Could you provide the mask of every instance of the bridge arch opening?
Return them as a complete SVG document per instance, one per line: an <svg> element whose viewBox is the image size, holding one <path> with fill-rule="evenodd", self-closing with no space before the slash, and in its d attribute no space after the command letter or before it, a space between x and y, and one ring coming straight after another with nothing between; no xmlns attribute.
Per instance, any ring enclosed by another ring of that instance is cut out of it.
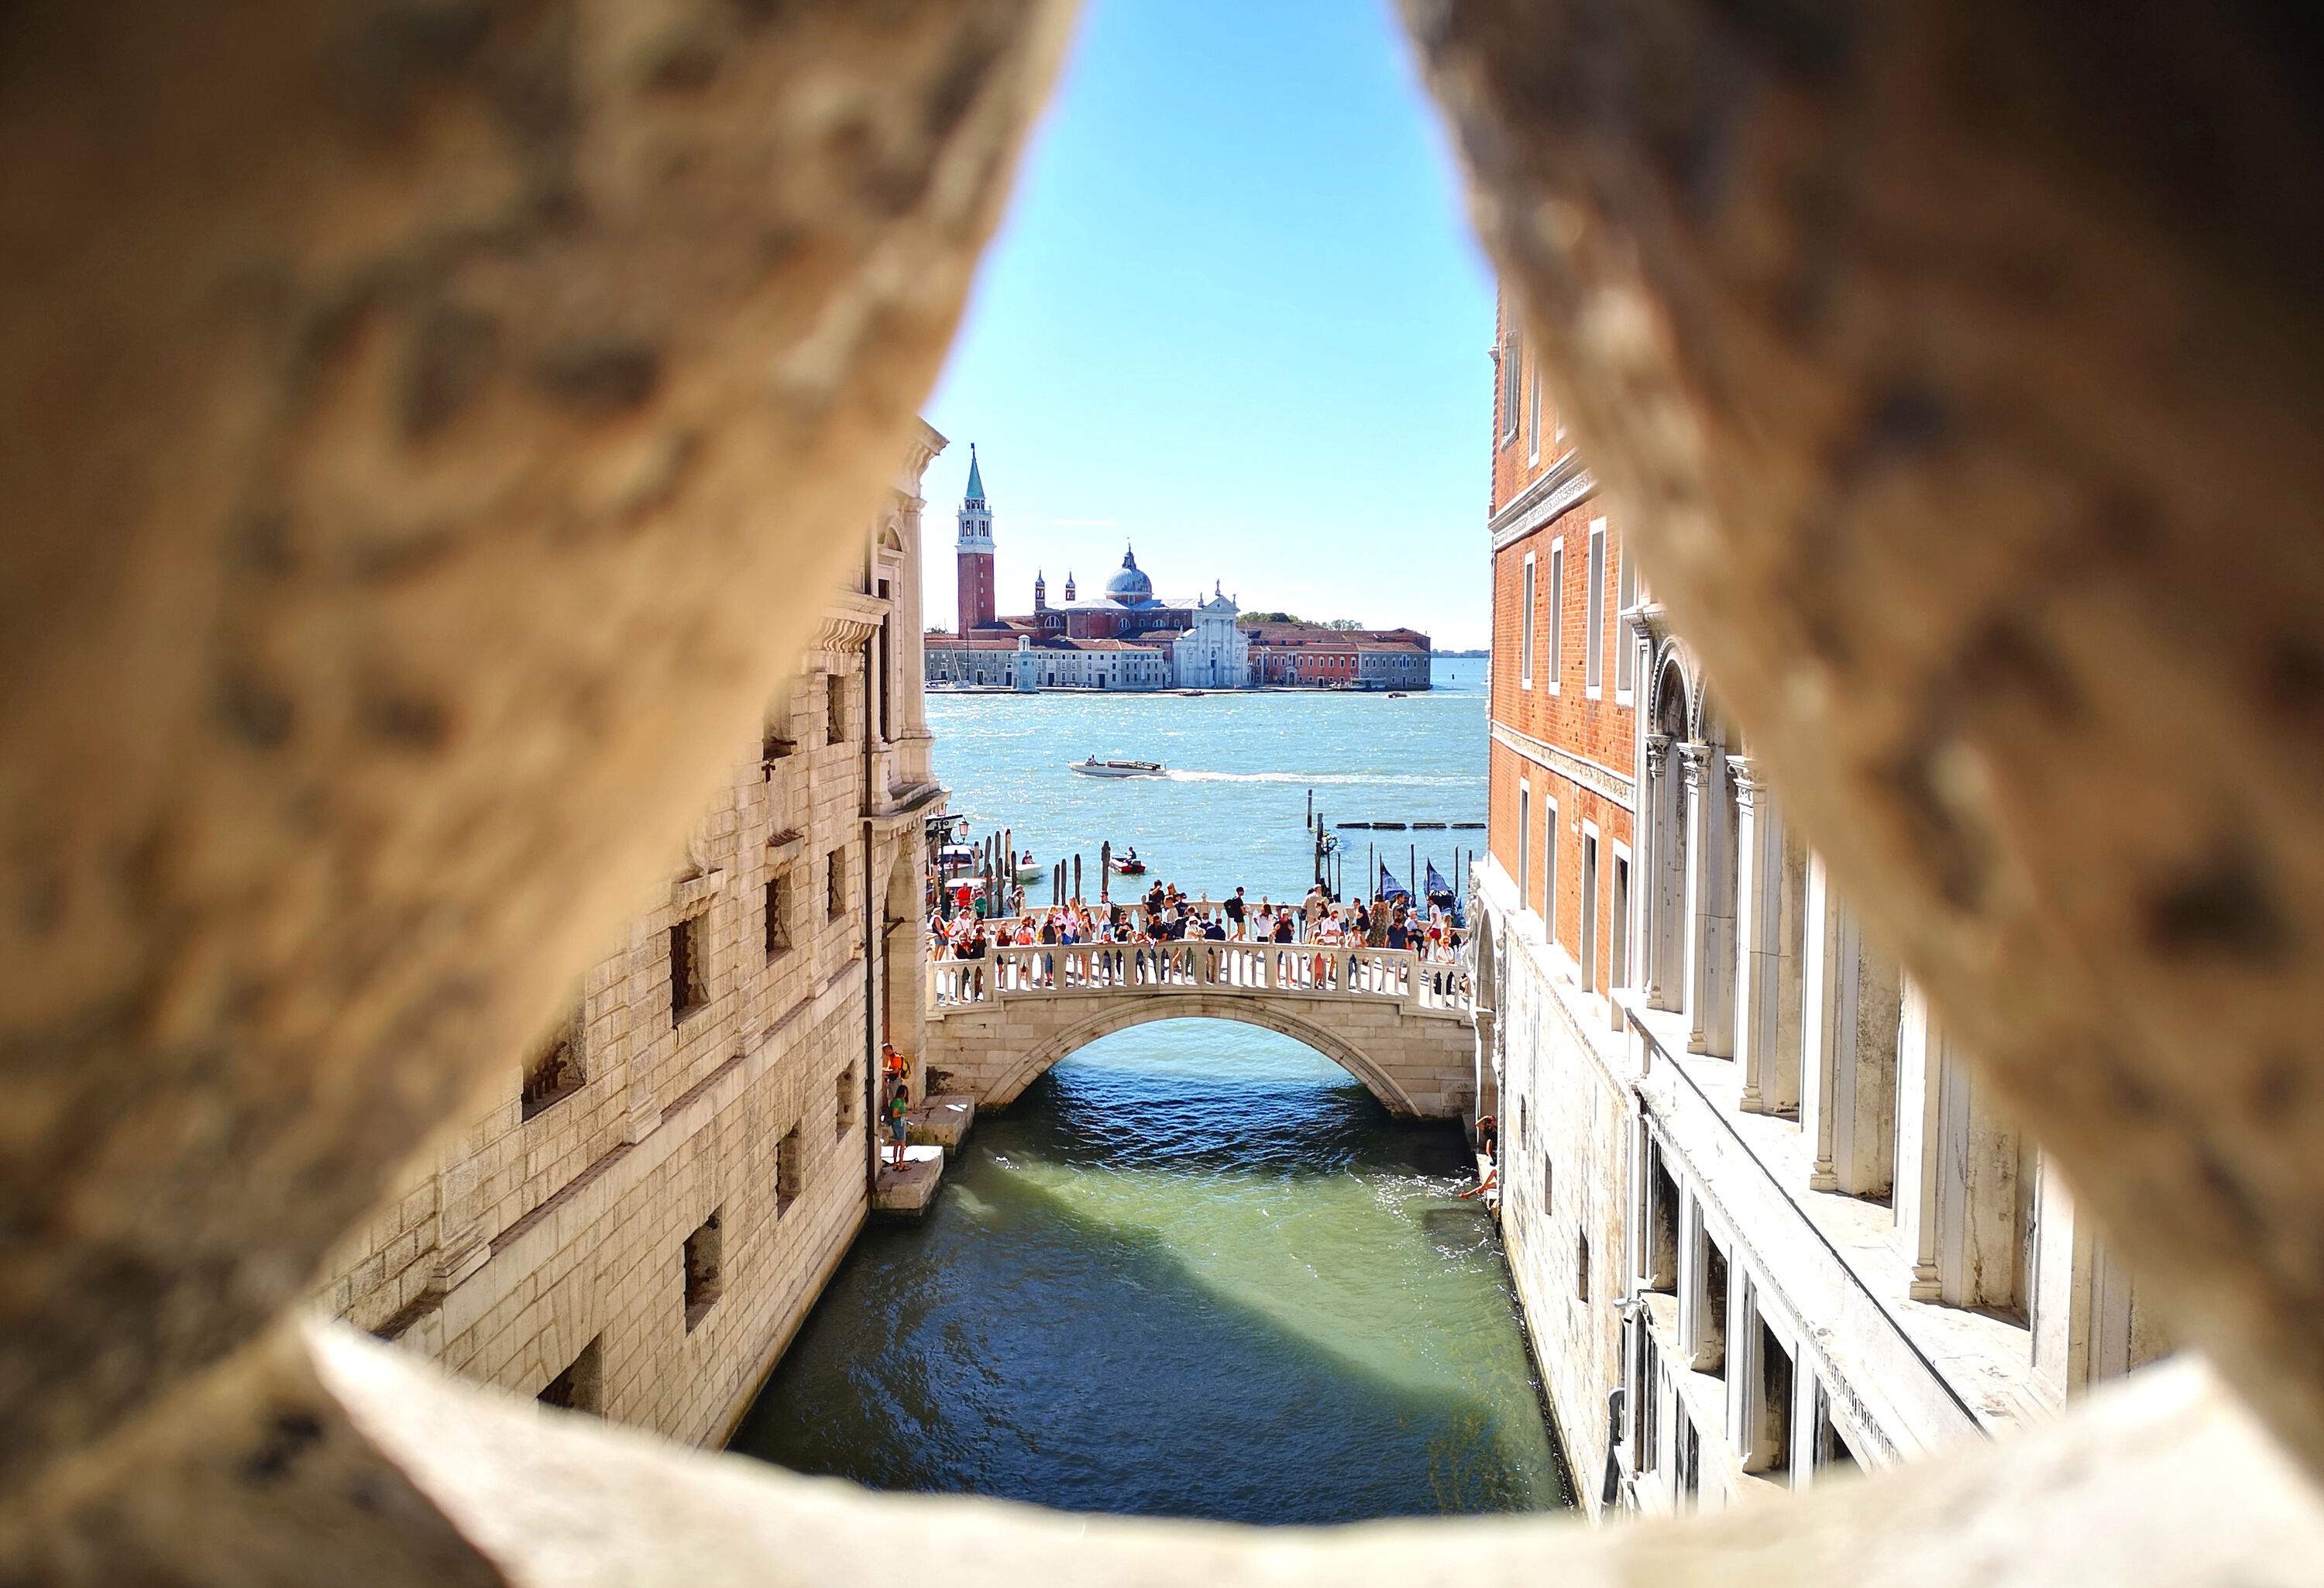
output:
<svg viewBox="0 0 2324 1588"><path fill-rule="evenodd" d="M1425 1113L1393 1072L1343 1035L1298 1015L1253 1001L1219 999L1196 1008L1197 1000L1128 999L1115 1002L1078 1022L1033 1042L989 1099L991 1106L1006 1106L1050 1069L1107 1037L1140 1027L1172 1021L1221 1021L1267 1030L1291 1039L1342 1069L1362 1085L1393 1116L1406 1121L1421 1118Z"/></svg>

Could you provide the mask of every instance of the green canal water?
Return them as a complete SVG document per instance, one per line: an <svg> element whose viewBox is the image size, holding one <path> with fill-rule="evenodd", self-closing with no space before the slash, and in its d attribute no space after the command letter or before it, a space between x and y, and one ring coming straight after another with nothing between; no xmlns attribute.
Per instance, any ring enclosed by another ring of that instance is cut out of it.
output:
<svg viewBox="0 0 2324 1588"><path fill-rule="evenodd" d="M1571 1503L1494 1229L1476 1204L1457 1199L1473 1175L1457 1128L1397 1124L1345 1071L1274 1032L1213 1020L1169 1020L1107 1037L1055 1068L1005 1113L980 1117L924 1222L872 1226L858 1242L737 1432L735 1451L888 1490L976 1492L1080 1510L1280 1523L1559 1508ZM1453 677L1454 688L1406 701L1281 696L931 700L942 775L960 808L1010 824L1044 857L1130 836L1170 881L1295 892L1305 862L1300 819L1310 782L1350 816L1462 818L1483 808L1481 677ZM1137 752L1165 740L1182 779L1126 789L1065 774L1067 755Z"/></svg>

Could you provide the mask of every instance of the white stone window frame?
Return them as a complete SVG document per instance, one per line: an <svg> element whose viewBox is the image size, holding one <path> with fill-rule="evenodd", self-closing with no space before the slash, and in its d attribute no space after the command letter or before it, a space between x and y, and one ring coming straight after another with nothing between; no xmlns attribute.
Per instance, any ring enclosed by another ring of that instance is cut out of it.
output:
<svg viewBox="0 0 2324 1588"><path fill-rule="evenodd" d="M1528 438L1528 466L1538 466L1542 457L1542 383L1537 362L1526 361L1532 365L1526 371L1526 431Z"/></svg>
<svg viewBox="0 0 2324 1588"><path fill-rule="evenodd" d="M1520 664L1519 688L1526 690L1533 688L1536 660L1537 581L1536 553L1529 551L1525 554L1521 579Z"/></svg>
<svg viewBox="0 0 2324 1588"><path fill-rule="evenodd" d="M1533 808L1532 783L1529 776L1521 775L1517 781L1517 893L1521 915L1530 909L1530 888L1531 830Z"/></svg>
<svg viewBox="0 0 2324 1588"><path fill-rule="evenodd" d="M1514 331L1505 332L1499 354L1502 391L1499 444L1504 449L1515 440L1519 428L1520 408L1517 385L1524 362L1519 340Z"/></svg>
<svg viewBox="0 0 2324 1588"><path fill-rule="evenodd" d="M1554 695L1562 693L1562 649L1563 629L1562 617L1563 581L1565 561L1565 540L1562 535L1553 539L1550 547L1547 642L1547 664L1545 669L1547 691Z"/></svg>
<svg viewBox="0 0 2324 1588"><path fill-rule="evenodd" d="M1629 845L1616 838L1607 845L1612 868L1607 872L1609 911L1609 992L1631 985L1628 978L1635 968L1629 942L1630 915L1635 908L1631 897L1637 887L1637 873ZM1627 886L1617 888L1614 878L1627 876ZM1615 961L1618 947L1620 959L1620 973L1618 976Z"/></svg>
<svg viewBox="0 0 2324 1588"><path fill-rule="evenodd" d="M1591 700L1602 699L1607 619L1606 577L1607 520L1600 516L1590 522L1584 574L1589 582L1585 600L1587 631L1585 640L1585 698Z"/></svg>
<svg viewBox="0 0 2324 1588"><path fill-rule="evenodd" d="M1635 559L1625 549L1616 549L1616 610L1614 619L1616 636L1615 700L1619 705L1628 706L1634 704L1636 679L1638 671L1637 644L1622 614L1641 603Z"/></svg>
<svg viewBox="0 0 2324 1588"><path fill-rule="evenodd" d="M1546 940L1553 945L1559 945L1557 924L1557 891L1559 858L1560 815L1559 802L1553 797L1545 800L1545 808L1543 825L1544 845L1544 889L1541 914Z"/></svg>
<svg viewBox="0 0 2324 1588"><path fill-rule="evenodd" d="M1598 891L1606 887L1604 870L1606 845L1597 823L1585 817L1581 823L1577 850L1577 931L1574 949L1583 991L1603 993L1608 990L1594 983L1594 953L1583 956L1582 944L1593 937ZM1591 846L1597 848L1599 865L1595 875L1586 863Z"/></svg>

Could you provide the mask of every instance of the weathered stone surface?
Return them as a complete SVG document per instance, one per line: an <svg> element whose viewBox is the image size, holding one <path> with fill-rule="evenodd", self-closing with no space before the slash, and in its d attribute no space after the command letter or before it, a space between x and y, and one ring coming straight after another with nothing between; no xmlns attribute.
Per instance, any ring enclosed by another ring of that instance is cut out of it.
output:
<svg viewBox="0 0 2324 1588"><path fill-rule="evenodd" d="M0 596L0 826L8 908L0 913L0 1211L11 1235L0 1312L0 1488L254 1334L474 1083L555 1019L575 972L665 873L687 824L806 641L898 466L1069 17L1064 0L777 5L711 0L272 4L240 7L16 5L0 25L0 211L8 215L0 387L8 570Z"/></svg>
<svg viewBox="0 0 2324 1588"><path fill-rule="evenodd" d="M1665 600L1803 826L2174 1312L2312 1463L2324 1463L2324 1086L2314 1028L2324 996L2324 341L2312 286L2324 246L2324 93L2269 6L2140 7L2098 21L1989 0L1730 8L1659 0L1544 6L1510 0L1406 0L1430 74L1474 172L1485 237L1531 306L1530 332Z"/></svg>

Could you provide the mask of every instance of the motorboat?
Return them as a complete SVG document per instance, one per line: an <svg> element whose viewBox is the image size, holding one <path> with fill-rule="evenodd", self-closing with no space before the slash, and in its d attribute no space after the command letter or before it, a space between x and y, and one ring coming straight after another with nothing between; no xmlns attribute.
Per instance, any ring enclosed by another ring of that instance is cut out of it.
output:
<svg viewBox="0 0 2324 1588"><path fill-rule="evenodd" d="M1013 870L1013 880L1019 883L1038 882L1047 875L1047 869L1037 862L1030 850L1022 853Z"/></svg>
<svg viewBox="0 0 2324 1588"><path fill-rule="evenodd" d="M1125 875L1142 875L1148 870L1144 861L1133 854L1113 856L1111 863L1115 873Z"/></svg>
<svg viewBox="0 0 2324 1588"><path fill-rule="evenodd" d="M1092 755L1082 762L1067 763L1071 771L1086 776L1109 778L1156 777L1167 775L1167 768L1159 762L1131 760L1101 760Z"/></svg>
<svg viewBox="0 0 2324 1588"><path fill-rule="evenodd" d="M1389 691L1387 697L1392 699L1398 699L1408 698L1407 693L1401 691Z"/></svg>
<svg viewBox="0 0 2324 1588"><path fill-rule="evenodd" d="M977 872L982 865L982 856L976 845L954 843L942 845L936 854L936 867L938 875L947 879Z"/></svg>

